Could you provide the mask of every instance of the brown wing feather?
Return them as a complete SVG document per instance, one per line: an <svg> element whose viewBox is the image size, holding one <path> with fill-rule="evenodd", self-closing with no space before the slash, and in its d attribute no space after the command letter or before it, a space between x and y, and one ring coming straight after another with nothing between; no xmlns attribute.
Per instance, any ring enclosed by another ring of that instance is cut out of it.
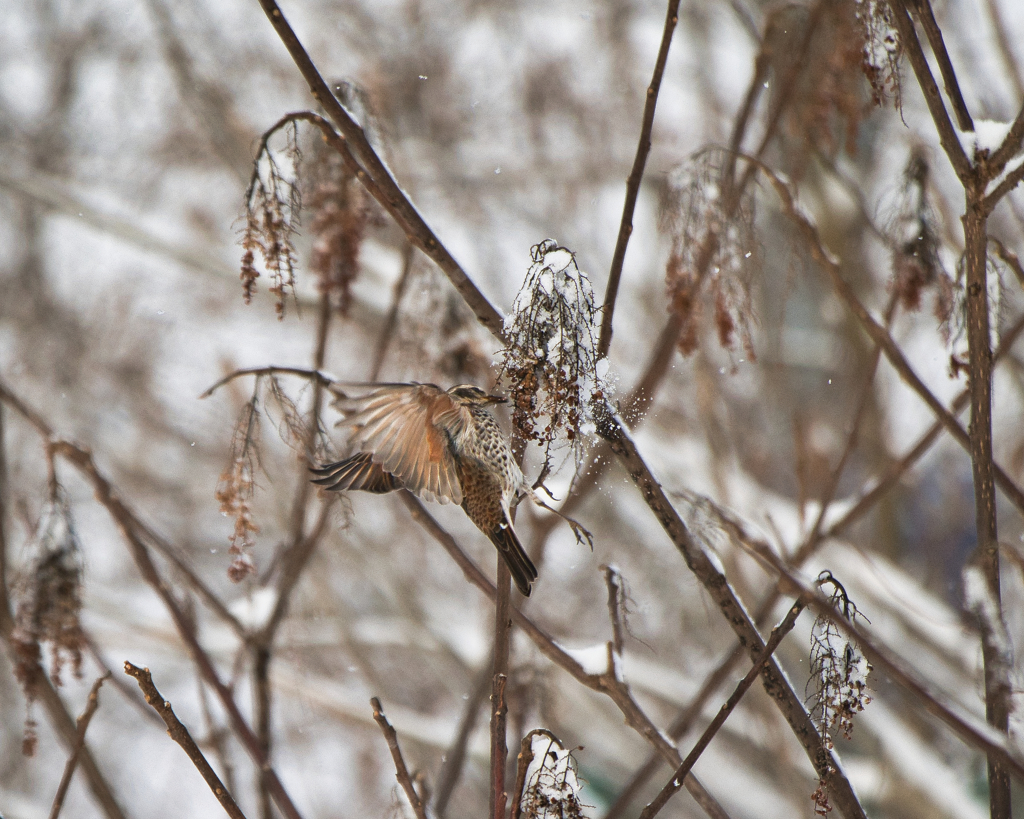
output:
<svg viewBox="0 0 1024 819"><path fill-rule="evenodd" d="M320 477L311 481L332 491L349 490L361 490L376 493L387 493L403 486L395 476L384 471L381 465L373 462L371 453L361 452L344 460L309 470Z"/></svg>
<svg viewBox="0 0 1024 819"><path fill-rule="evenodd" d="M437 386L429 384L384 385L361 397L339 399L337 406L349 415L343 423L353 429L351 440L361 451L371 453L373 460L411 491L429 500L462 502L463 496L454 460L450 450L448 435L459 435L472 420L468 411Z"/></svg>

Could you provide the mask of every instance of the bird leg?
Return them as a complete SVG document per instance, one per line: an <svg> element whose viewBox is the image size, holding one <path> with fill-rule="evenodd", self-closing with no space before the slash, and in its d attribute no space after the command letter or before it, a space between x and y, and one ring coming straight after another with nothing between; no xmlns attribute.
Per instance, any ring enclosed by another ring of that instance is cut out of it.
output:
<svg viewBox="0 0 1024 819"><path fill-rule="evenodd" d="M591 550L593 551L594 542L592 533L576 520L568 516L544 502L533 489L528 488L527 493L533 502L563 519L571 528L578 544L586 542Z"/></svg>

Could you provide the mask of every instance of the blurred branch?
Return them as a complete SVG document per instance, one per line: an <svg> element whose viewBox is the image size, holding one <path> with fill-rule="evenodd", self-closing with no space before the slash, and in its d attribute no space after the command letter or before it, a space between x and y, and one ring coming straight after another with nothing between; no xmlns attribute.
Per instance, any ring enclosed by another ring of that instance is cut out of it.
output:
<svg viewBox="0 0 1024 819"><path fill-rule="evenodd" d="M817 228L802 207L797 204L795 194L788 183L761 162L751 159L769 179L778 194L785 213L801 231L812 255L827 271L837 293L858 320L868 336L880 346L887 359L906 384L911 387L928 406L951 434L967 451L971 452L971 442L969 434L915 373L889 332L873 317L843 277L838 261L824 245ZM994 464L995 480L1006 496L1019 509L1024 511L1024 493L1001 467Z"/></svg>
<svg viewBox="0 0 1024 819"><path fill-rule="evenodd" d="M682 778L686 776L747 691L766 666L767 661L774 653L781 641L793 628L799 615L804 610L804 604L798 600L790 609L783 621L773 629L763 649L754 661L750 669L721 708L700 738L655 799L644 808L640 815L640 819L652 819L679 789Z"/></svg>
<svg viewBox="0 0 1024 819"><path fill-rule="evenodd" d="M597 352L598 359L607 357L612 335L612 325L614 310L628 242L633 230L632 221L647 159L651 146L651 137L658 96L672 38L678 19L679 0L668 0L667 12L660 46L651 82L647 90L640 137L633 165L627 181L626 196L602 309L602 320Z"/></svg>
<svg viewBox="0 0 1024 819"><path fill-rule="evenodd" d="M378 336L378 340L368 380L372 382L378 381L385 358L395 334L401 302L406 290L413 268L415 247L410 243L405 243L402 254L402 267L400 276L394 287L391 306Z"/></svg>
<svg viewBox="0 0 1024 819"><path fill-rule="evenodd" d="M406 794L412 807L417 819L427 819L427 812L423 801L416 792L403 758L395 729L391 726L383 712L380 700L375 697L370 700L373 710L373 715L375 720L379 725L389 747L396 769L396 777Z"/></svg>
<svg viewBox="0 0 1024 819"><path fill-rule="evenodd" d="M73 775L78 764L85 741L85 735L92 718L99 706L98 692L103 682L110 676L110 671L95 680L88 696L86 706L83 712L76 721L76 741L65 767L63 774L52 803L49 819L57 819L61 810Z"/></svg>
<svg viewBox="0 0 1024 819"><path fill-rule="evenodd" d="M147 701L166 723L168 735L183 749L202 776L226 813L233 819L246 819L243 814L185 727L176 716L170 702L164 699L156 688L148 668L140 668L125 660L124 669L125 673L135 678Z"/></svg>
<svg viewBox="0 0 1024 819"><path fill-rule="evenodd" d="M70 753L76 756L92 794L107 819L127 819L110 786L83 739L79 742L79 727L71 716L47 673L36 659L29 669L36 698L42 702L54 730ZM6 438L6 416L5 405L9 405L21 414L27 411L30 421L45 428L45 422L0 384L0 637L12 666L16 661L16 649L12 648L11 639L15 624L13 608L9 597L6 576L8 549L6 522L8 503L8 480Z"/></svg>
<svg viewBox="0 0 1024 819"><path fill-rule="evenodd" d="M260 4L308 85L312 95L326 111L329 118L340 131L346 147L343 159L349 148L362 167L356 175L385 210L391 214L411 242L437 263L483 325L504 342L503 319L436 236L401 189L368 141L362 128L339 102L322 77L274 0L259 0Z"/></svg>
<svg viewBox="0 0 1024 819"><path fill-rule="evenodd" d="M448 803L461 774L470 737L477 720L482 704L490 689L493 676L493 661L488 661L482 668L467 700L454 741L444 754L433 800L433 812L440 817L444 816Z"/></svg>
<svg viewBox="0 0 1024 819"><path fill-rule="evenodd" d="M1004 20L997 0L986 0L985 4L995 36L1000 55L1003 61L1006 72L1018 99L1024 99L1024 73L1011 45Z"/></svg>
<svg viewBox="0 0 1024 819"><path fill-rule="evenodd" d="M0 187L70 217L146 251L165 257L193 270L225 280L237 278L237 272L229 266L216 263L218 252L212 249L194 249L194 243L184 243L165 240L128 221L103 212L70 191L65 181L36 172L31 175L16 174L0 167Z"/></svg>

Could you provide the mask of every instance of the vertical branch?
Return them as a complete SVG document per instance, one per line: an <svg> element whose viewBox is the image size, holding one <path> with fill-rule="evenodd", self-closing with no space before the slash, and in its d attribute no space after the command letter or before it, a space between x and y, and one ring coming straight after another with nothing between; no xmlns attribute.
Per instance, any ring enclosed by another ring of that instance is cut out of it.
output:
<svg viewBox="0 0 1024 819"><path fill-rule="evenodd" d="M496 582L497 593L495 611L494 659L491 698L490 742L491 768L489 812L490 819L504 819L507 800L505 788L505 771L507 760L506 720L507 710L505 690L509 672L509 660L511 637L510 599L511 595L511 574L499 554L497 558L498 568Z"/></svg>
<svg viewBox="0 0 1024 819"><path fill-rule="evenodd" d="M627 192L602 309L602 322L597 351L598 359L607 356L611 340L614 309L627 247L633 228L632 219L647 159L651 146L651 136L658 95L666 64L673 33L678 20L679 0L669 0L662 39L652 79L647 91L640 138L631 172L627 181Z"/></svg>
<svg viewBox="0 0 1024 819"><path fill-rule="evenodd" d="M1010 690L1005 647L997 632L1002 617L992 433L992 358L988 302L986 216L976 204L984 194L984 184L968 188L966 211L964 215L967 317L970 374L971 418L969 430L976 512L977 546L971 560L981 571L985 579L988 600L986 607L995 621L980 615L987 722L1003 735L1007 734L1010 703ZM988 774L991 819L1008 819L1011 815L1010 783L1007 771L991 753L988 758Z"/></svg>

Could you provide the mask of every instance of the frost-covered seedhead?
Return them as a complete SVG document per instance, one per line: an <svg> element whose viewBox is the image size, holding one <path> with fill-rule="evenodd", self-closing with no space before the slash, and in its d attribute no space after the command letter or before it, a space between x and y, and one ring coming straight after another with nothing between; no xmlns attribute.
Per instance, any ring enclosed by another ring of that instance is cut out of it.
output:
<svg viewBox="0 0 1024 819"><path fill-rule="evenodd" d="M856 0L856 20L860 24L863 42L861 67L871 86L874 105L882 106L887 98L892 99L895 108L901 109L900 58L902 54L902 47L895 25L892 8L886 0Z"/></svg>
<svg viewBox="0 0 1024 819"><path fill-rule="evenodd" d="M851 739L854 718L872 699L867 693L867 680L872 668L855 643L851 642L828 617L818 616L812 627L811 672L807 685L810 690L811 714L817 723L824 750L831 751L834 746L834 737L838 731L847 739ZM827 570L818 577L818 586L831 588L830 603L843 617L851 622L863 617L840 582ZM824 776L813 796L816 814L824 815L832 810Z"/></svg>
<svg viewBox="0 0 1024 819"><path fill-rule="evenodd" d="M271 150L270 141L279 128L269 130L261 140L250 183L245 196L246 210L241 242L243 249L241 272L245 302L250 303L260 274L255 265L255 253L259 252L272 283L269 291L275 296L278 318L284 317L286 299L290 290L294 297L295 270L297 259L292 237L297 233L301 211L301 196L297 178L301 155L299 150L297 124L291 121L284 123L285 145L281 151Z"/></svg>
<svg viewBox="0 0 1024 819"><path fill-rule="evenodd" d="M725 349L734 350L738 338L748 358L755 359L751 331L753 316L751 284L760 267L760 254L754 231L754 202L750 186L737 198L731 185L723 183L723 167L729 167L724 149L711 148L701 152L669 174L661 205L661 229L671 237L672 247L666 270L666 281L671 310L679 314L686 321L679 343L680 350L688 356L698 348L705 298L710 301L719 342Z"/></svg>
<svg viewBox="0 0 1024 819"><path fill-rule="evenodd" d="M515 431L523 440L539 442L545 453L545 474L551 465L551 456L561 437L570 445L579 464L588 436L596 429L592 404L604 400L607 390L603 377L607 364L597 358L595 333L597 309L589 279L578 267L574 253L549 239L531 248L532 264L505 324L505 330L509 343L503 352L502 376L509 381Z"/></svg>
<svg viewBox="0 0 1024 819"><path fill-rule="evenodd" d="M581 819L585 816L580 795L582 785L577 774L572 751L565 749L549 731L538 730L530 732L524 741L524 749L520 762L529 761L523 779L524 785L520 804L521 814L514 809L514 814L531 819Z"/></svg>
<svg viewBox="0 0 1024 819"><path fill-rule="evenodd" d="M82 649L85 643L80 621L82 601L82 556L69 502L63 489L54 481L50 500L42 515L35 537L29 547L32 557L28 570L14 584L15 625L11 637L15 661L15 675L24 692L29 708L35 699L40 679L43 642L50 643L50 677L54 685L62 685L61 671L69 660L75 677L81 677ZM35 723L30 714L26 721L23 750L26 755L32 755L36 744Z"/></svg>

